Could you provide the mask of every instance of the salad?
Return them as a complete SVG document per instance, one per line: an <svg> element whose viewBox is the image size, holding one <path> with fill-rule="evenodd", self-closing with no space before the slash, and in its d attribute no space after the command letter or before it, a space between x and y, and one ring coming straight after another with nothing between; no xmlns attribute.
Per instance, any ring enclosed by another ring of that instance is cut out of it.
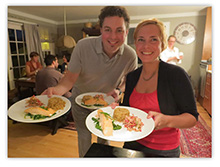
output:
<svg viewBox="0 0 220 167"><path fill-rule="evenodd" d="M125 120L123 121L124 127L125 127L129 130L127 131L131 131L133 130L137 132L141 132L141 130L144 124L143 123L140 118L139 119L136 115L135 117L133 114L129 116L126 116Z"/></svg>
<svg viewBox="0 0 220 167"><path fill-rule="evenodd" d="M26 102L27 106L25 107L30 107L43 106L44 105L34 94L31 98L30 96L30 99Z"/></svg>

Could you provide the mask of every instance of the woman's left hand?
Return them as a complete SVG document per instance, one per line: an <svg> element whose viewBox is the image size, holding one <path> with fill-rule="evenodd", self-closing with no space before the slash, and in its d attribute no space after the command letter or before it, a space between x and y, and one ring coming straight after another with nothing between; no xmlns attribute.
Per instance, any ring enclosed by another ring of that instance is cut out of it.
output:
<svg viewBox="0 0 220 167"><path fill-rule="evenodd" d="M151 119L150 118L154 119L155 123L155 130L161 129L167 127L168 123L167 116L161 113L156 112L154 111L150 111L148 114L147 119Z"/></svg>

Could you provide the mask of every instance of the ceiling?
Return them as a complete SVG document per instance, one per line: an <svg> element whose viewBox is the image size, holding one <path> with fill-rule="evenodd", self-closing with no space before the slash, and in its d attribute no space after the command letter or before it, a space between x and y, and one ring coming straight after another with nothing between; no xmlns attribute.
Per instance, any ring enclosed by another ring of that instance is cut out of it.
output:
<svg viewBox="0 0 220 167"><path fill-rule="evenodd" d="M98 16L103 6L8 6L8 17L11 18L24 20L24 18L28 18L33 20L37 20L43 22L50 23L58 25L63 24L64 16L64 7L66 12L67 23L76 23L92 21L97 21ZM206 6L195 6L189 5L187 6L125 6L131 18L131 19L135 19L143 17L146 18L147 16L160 18L164 16L165 17L172 17L180 15L198 15L206 13Z"/></svg>

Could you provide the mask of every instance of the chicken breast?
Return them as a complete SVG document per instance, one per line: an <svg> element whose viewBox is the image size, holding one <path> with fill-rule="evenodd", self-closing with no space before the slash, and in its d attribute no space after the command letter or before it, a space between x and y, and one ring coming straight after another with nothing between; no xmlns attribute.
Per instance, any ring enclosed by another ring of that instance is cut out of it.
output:
<svg viewBox="0 0 220 167"><path fill-rule="evenodd" d="M42 109L44 108L36 107L31 107L29 108L24 111L25 113L29 113L33 115L38 115L39 114L40 115L49 116L53 115L56 111L50 108L47 109L49 110Z"/></svg>

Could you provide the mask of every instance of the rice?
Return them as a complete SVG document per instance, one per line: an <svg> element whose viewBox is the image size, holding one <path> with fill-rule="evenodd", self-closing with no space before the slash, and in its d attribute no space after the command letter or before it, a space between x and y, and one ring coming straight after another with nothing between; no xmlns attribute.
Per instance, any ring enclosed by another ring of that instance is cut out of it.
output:
<svg viewBox="0 0 220 167"><path fill-rule="evenodd" d="M120 122L124 121L124 120L126 117L127 116L131 115L130 114L129 110L124 108L117 108L114 110L113 119L115 119L115 120Z"/></svg>
<svg viewBox="0 0 220 167"><path fill-rule="evenodd" d="M65 106L65 103L67 103L60 98L56 97L53 97L49 99L48 102L48 106L46 107L54 109L55 111L59 110L63 110Z"/></svg>

